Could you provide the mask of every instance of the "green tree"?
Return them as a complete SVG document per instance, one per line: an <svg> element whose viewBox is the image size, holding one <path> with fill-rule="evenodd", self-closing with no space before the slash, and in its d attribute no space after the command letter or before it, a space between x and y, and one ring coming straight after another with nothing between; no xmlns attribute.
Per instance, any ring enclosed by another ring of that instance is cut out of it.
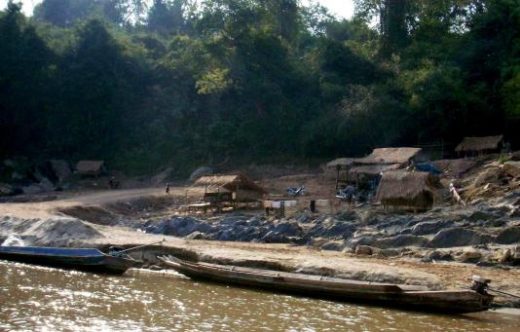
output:
<svg viewBox="0 0 520 332"><path fill-rule="evenodd" d="M0 151L0 155L4 156L12 154L35 153L42 147L42 137L46 116L45 109L46 91L45 86L48 75L48 68L52 59L52 55L43 42L36 33L34 28L27 25L24 17L20 12L21 6L9 1L5 14L0 16Z"/></svg>

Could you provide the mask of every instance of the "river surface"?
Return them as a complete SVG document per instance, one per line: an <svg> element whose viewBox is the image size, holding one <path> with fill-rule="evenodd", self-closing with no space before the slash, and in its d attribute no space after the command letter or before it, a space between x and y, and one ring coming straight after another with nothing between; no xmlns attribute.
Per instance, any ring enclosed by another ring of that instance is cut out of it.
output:
<svg viewBox="0 0 520 332"><path fill-rule="evenodd" d="M455 316L422 314L382 308L289 296L258 291L194 282L175 273L165 273L134 271L122 277L96 275L87 273L61 270L0 261L0 331L235 331L417 331L421 332L446 331L520 331L520 315L492 312Z"/></svg>

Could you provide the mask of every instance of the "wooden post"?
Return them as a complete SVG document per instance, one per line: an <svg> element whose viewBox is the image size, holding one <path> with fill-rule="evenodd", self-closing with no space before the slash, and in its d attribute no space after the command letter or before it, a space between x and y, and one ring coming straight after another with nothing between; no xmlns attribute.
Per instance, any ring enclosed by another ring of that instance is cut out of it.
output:
<svg viewBox="0 0 520 332"><path fill-rule="evenodd" d="M339 180L340 170L341 166L340 165L336 165L336 172L337 170L336 179L336 192L339 188Z"/></svg>

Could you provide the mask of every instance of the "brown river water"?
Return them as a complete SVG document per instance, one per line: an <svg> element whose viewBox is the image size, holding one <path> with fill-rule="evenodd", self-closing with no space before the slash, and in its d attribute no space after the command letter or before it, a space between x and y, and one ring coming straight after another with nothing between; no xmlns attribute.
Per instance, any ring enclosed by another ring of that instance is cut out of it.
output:
<svg viewBox="0 0 520 332"><path fill-rule="evenodd" d="M490 312L459 316L435 315L298 297L196 282L192 281L173 272L167 273L132 271L123 277L106 276L47 268L0 261L0 331L245 331L249 332L260 331L412 331L423 332L444 331L520 331L520 315L516 313Z"/></svg>

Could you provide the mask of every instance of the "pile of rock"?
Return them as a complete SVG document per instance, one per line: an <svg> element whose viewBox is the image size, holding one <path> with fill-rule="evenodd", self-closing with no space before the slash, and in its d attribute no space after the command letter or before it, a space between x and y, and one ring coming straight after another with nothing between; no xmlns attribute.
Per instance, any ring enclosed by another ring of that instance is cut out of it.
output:
<svg viewBox="0 0 520 332"><path fill-rule="evenodd" d="M273 243L291 243L311 246L325 250L348 251L363 255L375 255L389 257L400 255L408 255L429 260L455 260L463 262L501 261L494 256L500 255L496 251L485 249L489 245L494 246L520 244L520 219L514 216L517 207L507 204L492 206L481 204L454 211L447 207L416 215L406 214L389 214L368 209L333 215L316 215L304 214L288 219L275 219L262 216L230 215L205 220L191 217L176 217L169 219L148 221L142 228L145 232L178 236L193 239ZM463 248L461 249L438 251L445 248Z"/></svg>
<svg viewBox="0 0 520 332"><path fill-rule="evenodd" d="M87 240L99 238L103 236L95 227L76 218L64 217L57 217L30 219L24 219L6 216L0 218L0 243L10 236L16 235L23 240L26 245L49 246L69 246Z"/></svg>

